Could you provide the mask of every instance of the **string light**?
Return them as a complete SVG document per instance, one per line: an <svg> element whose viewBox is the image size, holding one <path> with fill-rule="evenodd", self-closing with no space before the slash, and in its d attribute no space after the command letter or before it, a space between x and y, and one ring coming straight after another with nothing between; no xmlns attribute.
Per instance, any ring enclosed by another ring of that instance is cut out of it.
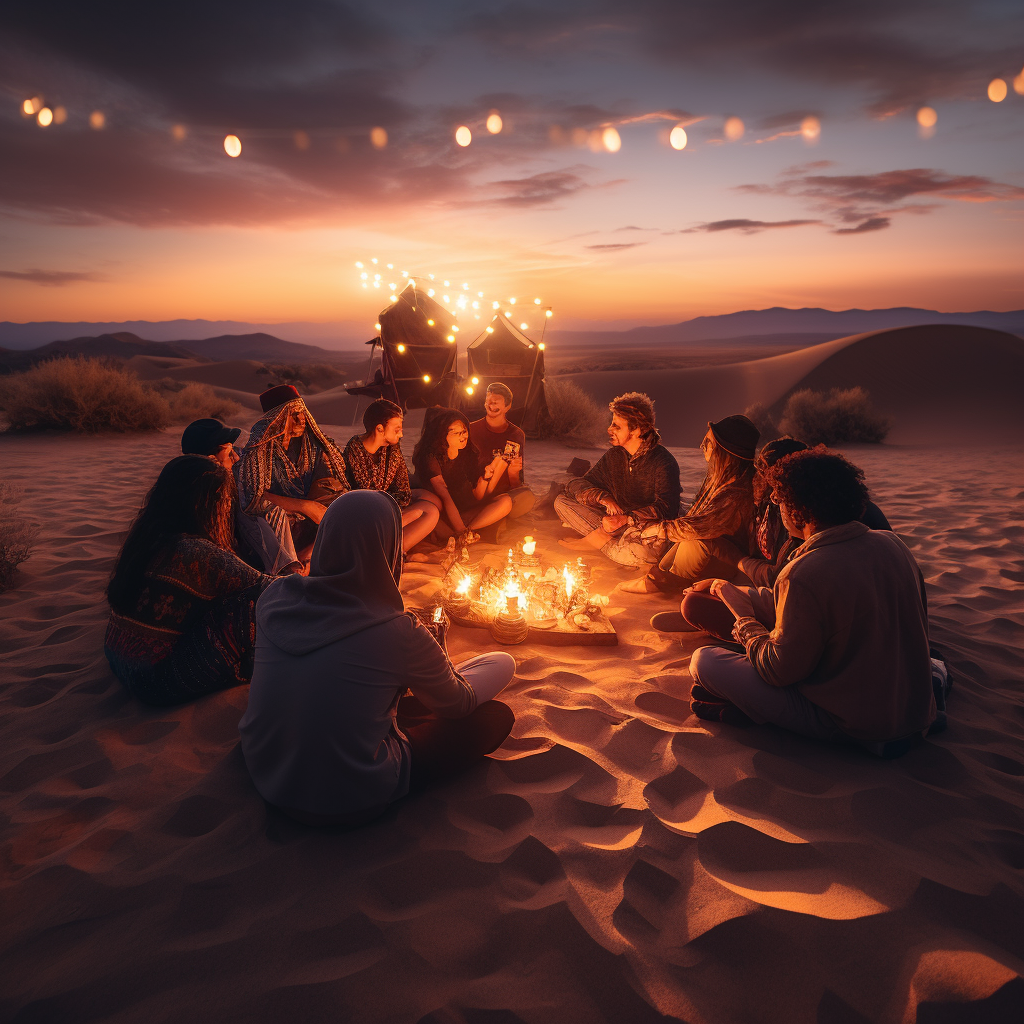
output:
<svg viewBox="0 0 1024 1024"><path fill-rule="evenodd" d="M43 106L42 99L37 96L24 100L22 105L22 109L24 116L29 117L35 116Z"/></svg>
<svg viewBox="0 0 1024 1024"><path fill-rule="evenodd" d="M821 127L820 120L816 117L812 116L808 116L803 119L800 129L801 134L806 142L812 143L817 141L821 133Z"/></svg>
<svg viewBox="0 0 1024 1024"><path fill-rule="evenodd" d="M423 378L424 383L430 383L432 377L428 374L424 374L422 380Z"/></svg>
<svg viewBox="0 0 1024 1024"><path fill-rule="evenodd" d="M242 148L239 138L235 135L228 135L224 138L223 147L226 153L229 157L236 158L241 154Z"/></svg>
<svg viewBox="0 0 1024 1024"><path fill-rule="evenodd" d="M688 141L687 134L684 127L680 124L673 127L669 135L669 141L672 148L678 151L685 149Z"/></svg>
<svg viewBox="0 0 1024 1024"><path fill-rule="evenodd" d="M42 127L47 127L53 122L53 113L51 109L47 107L42 107L39 111L36 118L38 124Z"/></svg>
<svg viewBox="0 0 1024 1024"><path fill-rule="evenodd" d="M621 138L617 130L613 127L606 127L601 134L601 140L605 150L611 153L619 152L621 145Z"/></svg>
<svg viewBox="0 0 1024 1024"><path fill-rule="evenodd" d="M471 378L471 382L474 386L479 384L479 377L475 376Z"/></svg>
<svg viewBox="0 0 1024 1024"><path fill-rule="evenodd" d="M397 345L397 350L399 353L403 353L407 350L405 345L401 343Z"/></svg>
<svg viewBox="0 0 1024 1024"><path fill-rule="evenodd" d="M89 117L89 121L90 127L94 130L103 130L106 125L106 116L102 111L94 110Z"/></svg>
<svg viewBox="0 0 1024 1024"><path fill-rule="evenodd" d="M472 395L474 392L474 388L471 386L467 386L465 389L467 395Z"/></svg>
<svg viewBox="0 0 1024 1024"><path fill-rule="evenodd" d="M467 126L463 125L458 127L455 133L455 140L460 147L468 147L472 140L472 132Z"/></svg>
<svg viewBox="0 0 1024 1024"><path fill-rule="evenodd" d="M377 149L382 149L386 147L388 143L388 133L383 127L377 126L372 129L370 133L370 140L373 147Z"/></svg>
<svg viewBox="0 0 1024 1024"><path fill-rule="evenodd" d="M67 111L65 107L61 106L58 106L53 109L53 123L59 125L64 123L67 119Z"/></svg>
<svg viewBox="0 0 1024 1024"><path fill-rule="evenodd" d="M380 331L382 325L378 322L374 325L376 330Z"/></svg>
<svg viewBox="0 0 1024 1024"><path fill-rule="evenodd" d="M503 123L500 113L496 110L492 110L487 117L486 124L487 131L492 134L497 134L502 131Z"/></svg>
<svg viewBox="0 0 1024 1024"><path fill-rule="evenodd" d="M493 333L495 329L491 326L487 326L486 328L486 332L489 333Z"/></svg>
<svg viewBox="0 0 1024 1024"><path fill-rule="evenodd" d="M1006 98L1008 90L1006 82L1001 78L995 78L989 83L987 91L988 98L995 103L1001 102Z"/></svg>
<svg viewBox="0 0 1024 1024"><path fill-rule="evenodd" d="M436 322L432 319L428 319L427 324L428 322L428 326L434 326Z"/></svg>
<svg viewBox="0 0 1024 1024"><path fill-rule="evenodd" d="M937 113L932 107L924 106L917 111L916 118L918 124L923 128L929 129L934 127L937 122Z"/></svg>
<svg viewBox="0 0 1024 1024"><path fill-rule="evenodd" d="M528 324L524 322L520 324L520 329L523 330L527 330L528 328Z"/></svg>
<svg viewBox="0 0 1024 1024"><path fill-rule="evenodd" d="M545 347L545 343L541 342L542 343L539 343L538 347L540 350L544 350L546 346Z"/></svg>
<svg viewBox="0 0 1024 1024"><path fill-rule="evenodd" d="M545 311L545 316L550 319L553 315L553 311L549 309Z"/></svg>

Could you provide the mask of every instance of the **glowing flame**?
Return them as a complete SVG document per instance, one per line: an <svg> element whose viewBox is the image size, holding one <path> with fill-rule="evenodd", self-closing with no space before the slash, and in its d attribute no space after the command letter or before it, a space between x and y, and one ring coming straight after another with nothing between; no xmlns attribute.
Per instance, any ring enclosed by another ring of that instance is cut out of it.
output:
<svg viewBox="0 0 1024 1024"><path fill-rule="evenodd" d="M685 129L682 125L677 125L671 131L669 137L669 142L673 149L680 151L686 147L688 139Z"/></svg>
<svg viewBox="0 0 1024 1024"><path fill-rule="evenodd" d="M567 564L563 569L563 573L564 583L567 599L571 600L576 587L576 579L569 569Z"/></svg>
<svg viewBox="0 0 1024 1024"><path fill-rule="evenodd" d="M535 555L536 545L536 540L531 536L524 537L524 541L522 548L524 555L531 556Z"/></svg>
<svg viewBox="0 0 1024 1024"><path fill-rule="evenodd" d="M724 126L725 137L731 141L736 141L740 139L745 132L745 126L743 122L740 118L734 116L727 119Z"/></svg>
<svg viewBox="0 0 1024 1024"><path fill-rule="evenodd" d="M460 147L465 147L469 146L472 140L472 133L468 126L463 125L463 126L458 127L455 133L455 140Z"/></svg>
<svg viewBox="0 0 1024 1024"><path fill-rule="evenodd" d="M1005 80L997 78L991 81L988 86L987 91L988 98L994 103L1002 102L1006 97L1008 89Z"/></svg>
<svg viewBox="0 0 1024 1024"><path fill-rule="evenodd" d="M434 610L434 622L441 622L441 607L439 604Z"/></svg>
<svg viewBox="0 0 1024 1024"><path fill-rule="evenodd" d="M223 146L226 153L229 157L236 158L240 155L242 148L241 143L238 137L234 135L229 135L224 138Z"/></svg>
<svg viewBox="0 0 1024 1024"><path fill-rule="evenodd" d="M462 596L468 596L469 591L473 582L471 576L464 575L456 588L456 593Z"/></svg>
<svg viewBox="0 0 1024 1024"><path fill-rule="evenodd" d="M497 110L492 110L489 115L486 121L486 127L488 132L492 134L497 134L501 132L503 125L502 118Z"/></svg>

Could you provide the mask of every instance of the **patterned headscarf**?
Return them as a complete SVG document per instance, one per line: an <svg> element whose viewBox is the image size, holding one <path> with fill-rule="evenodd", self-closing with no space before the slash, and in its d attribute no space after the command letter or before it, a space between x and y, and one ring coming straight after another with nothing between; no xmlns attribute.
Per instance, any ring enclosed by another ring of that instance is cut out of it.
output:
<svg viewBox="0 0 1024 1024"><path fill-rule="evenodd" d="M268 411L253 425L249 438L242 452L238 468L239 499L242 511L253 516L263 510L265 493L272 485L274 459L291 462L282 441L287 415L292 411L303 411L306 419L305 431L302 437L298 459L292 464L300 475L311 472L319 456L331 477L338 481L339 493L348 490L344 459L332 440L324 435L301 399L294 399Z"/></svg>

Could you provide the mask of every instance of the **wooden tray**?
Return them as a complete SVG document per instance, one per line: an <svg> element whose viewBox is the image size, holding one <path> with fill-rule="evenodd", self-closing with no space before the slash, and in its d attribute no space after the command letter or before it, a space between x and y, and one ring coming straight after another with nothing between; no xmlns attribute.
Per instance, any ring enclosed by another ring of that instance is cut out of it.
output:
<svg viewBox="0 0 1024 1024"><path fill-rule="evenodd" d="M565 620L559 620L550 628L546 628L530 625L527 637L523 642L549 646L617 646L617 633L602 609L598 608L595 613L590 614L591 622L589 628L585 630L571 625ZM465 627L490 629L492 617L472 609L467 615L450 615L452 624Z"/></svg>

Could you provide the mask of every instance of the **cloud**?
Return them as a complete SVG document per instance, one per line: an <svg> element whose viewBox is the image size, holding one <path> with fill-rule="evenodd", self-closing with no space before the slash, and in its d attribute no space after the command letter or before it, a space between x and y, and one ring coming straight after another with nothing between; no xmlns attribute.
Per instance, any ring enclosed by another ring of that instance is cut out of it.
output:
<svg viewBox="0 0 1024 1024"><path fill-rule="evenodd" d="M103 275L90 272L56 271L49 271L38 269L32 269L24 271L0 270L0 278L37 284L48 287L61 287L80 282L99 282L108 279Z"/></svg>
<svg viewBox="0 0 1024 1024"><path fill-rule="evenodd" d="M644 242L632 242L630 243L611 243L587 245L586 248L592 250L624 250L634 248L648 243Z"/></svg>
<svg viewBox="0 0 1024 1024"><path fill-rule="evenodd" d="M568 197L582 190L595 187L574 171L567 169L559 171L544 172L517 179L508 179L492 182L490 186L502 193L490 201L499 205L516 206L537 206L549 204ZM605 186L621 183L616 181L604 183Z"/></svg>
<svg viewBox="0 0 1024 1024"><path fill-rule="evenodd" d="M811 219L796 219L780 221L766 221L746 219L727 219L705 223L688 229L684 229L678 233L694 233L699 232L712 233L724 231L737 230L747 234L756 233L766 229L787 228L821 224L821 220Z"/></svg>
<svg viewBox="0 0 1024 1024"><path fill-rule="evenodd" d="M900 169L863 175L807 174L808 169L818 169L813 165L803 165L784 172L776 183L740 185L735 189L746 194L777 196L804 199L814 208L845 224L853 224L854 228L835 231L840 234L853 234L882 229L889 226L891 216L900 213L926 214L939 207L936 203L906 202L918 196L964 202L1004 202L1024 200L1024 188L979 175L957 175L926 168Z"/></svg>
<svg viewBox="0 0 1024 1024"><path fill-rule="evenodd" d="M865 221L853 228L843 228L835 229L832 233L839 235L848 235L861 234L885 229L890 226L890 217L874 217Z"/></svg>

